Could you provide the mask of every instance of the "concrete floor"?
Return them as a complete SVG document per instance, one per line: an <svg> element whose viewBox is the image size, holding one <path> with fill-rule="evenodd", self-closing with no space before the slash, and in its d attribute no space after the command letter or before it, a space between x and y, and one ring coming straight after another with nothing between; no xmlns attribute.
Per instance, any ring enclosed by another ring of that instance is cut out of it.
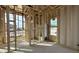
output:
<svg viewBox="0 0 79 59"><path fill-rule="evenodd" d="M77 53L79 51L75 51L68 48L65 48L61 46L56 44L57 43L47 42L43 42L36 44L38 43L33 42L31 47L30 45L29 47L29 43L24 41L19 40L17 45L18 47L17 46L17 51L12 51L12 53ZM6 49L0 49L0 52L4 52L3 53L7 51ZM14 49L14 43L11 44L11 49Z"/></svg>

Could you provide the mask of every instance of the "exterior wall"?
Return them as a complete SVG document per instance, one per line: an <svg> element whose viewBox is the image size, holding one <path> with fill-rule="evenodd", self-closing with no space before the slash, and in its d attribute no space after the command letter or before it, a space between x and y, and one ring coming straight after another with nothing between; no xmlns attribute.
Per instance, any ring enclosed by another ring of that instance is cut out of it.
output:
<svg viewBox="0 0 79 59"><path fill-rule="evenodd" d="M5 16L4 18L5 14L4 11L1 7L0 9L0 45L4 44L5 40L5 33L4 26L5 24L4 25L5 20Z"/></svg>
<svg viewBox="0 0 79 59"><path fill-rule="evenodd" d="M79 16L78 15L79 11L77 10L79 10L79 6L67 6L63 7L60 11L60 44L61 44L68 47L76 49L78 49L77 43L78 44L77 42L79 41L78 38L79 38L78 35L78 31L79 25L78 27Z"/></svg>

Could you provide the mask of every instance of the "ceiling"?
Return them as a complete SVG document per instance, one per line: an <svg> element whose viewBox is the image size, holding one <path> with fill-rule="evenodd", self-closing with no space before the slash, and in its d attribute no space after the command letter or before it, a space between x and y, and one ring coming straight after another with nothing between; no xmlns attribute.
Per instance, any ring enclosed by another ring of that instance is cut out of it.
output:
<svg viewBox="0 0 79 59"><path fill-rule="evenodd" d="M56 9L54 10L61 8L63 6L57 5L3 5L3 7L7 8L5 7L9 6L9 8L15 10L15 11L20 12L25 14L32 11L42 12L47 10L51 10Z"/></svg>

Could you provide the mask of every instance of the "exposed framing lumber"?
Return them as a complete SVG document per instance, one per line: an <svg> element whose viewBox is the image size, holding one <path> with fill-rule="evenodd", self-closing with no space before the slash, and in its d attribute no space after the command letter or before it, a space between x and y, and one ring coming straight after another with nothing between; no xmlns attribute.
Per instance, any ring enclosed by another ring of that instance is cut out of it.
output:
<svg viewBox="0 0 79 59"><path fill-rule="evenodd" d="M16 33L16 12L14 10L14 15L13 13L14 19L14 26L15 38L15 52L17 49L17 44ZM15 5L14 8L15 9Z"/></svg>
<svg viewBox="0 0 79 59"><path fill-rule="evenodd" d="M6 9L7 19L7 49L9 53L10 51L10 38L9 27L9 7L8 5Z"/></svg>
<svg viewBox="0 0 79 59"><path fill-rule="evenodd" d="M24 17L23 19L24 15L22 13L22 29L24 29L23 25L24 27ZM22 11L23 13L24 9L23 7L25 6L22 6Z"/></svg>
<svg viewBox="0 0 79 59"><path fill-rule="evenodd" d="M9 12L15 11L15 13L19 14L17 13L22 14L26 15L26 13L24 12L20 12L22 11L15 10L16 7L12 9L8 6L9 10ZM7 10L7 6L2 6L4 5L0 6L2 8L5 10ZM16 6L15 4L14 6Z"/></svg>

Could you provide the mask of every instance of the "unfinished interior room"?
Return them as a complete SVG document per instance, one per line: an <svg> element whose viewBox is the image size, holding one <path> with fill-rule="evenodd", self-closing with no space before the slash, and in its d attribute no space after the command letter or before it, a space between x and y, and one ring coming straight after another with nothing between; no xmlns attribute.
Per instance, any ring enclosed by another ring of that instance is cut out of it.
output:
<svg viewBox="0 0 79 59"><path fill-rule="evenodd" d="M78 53L79 51L79 32L78 34L79 30L79 6L77 5L0 5L0 53Z"/></svg>

